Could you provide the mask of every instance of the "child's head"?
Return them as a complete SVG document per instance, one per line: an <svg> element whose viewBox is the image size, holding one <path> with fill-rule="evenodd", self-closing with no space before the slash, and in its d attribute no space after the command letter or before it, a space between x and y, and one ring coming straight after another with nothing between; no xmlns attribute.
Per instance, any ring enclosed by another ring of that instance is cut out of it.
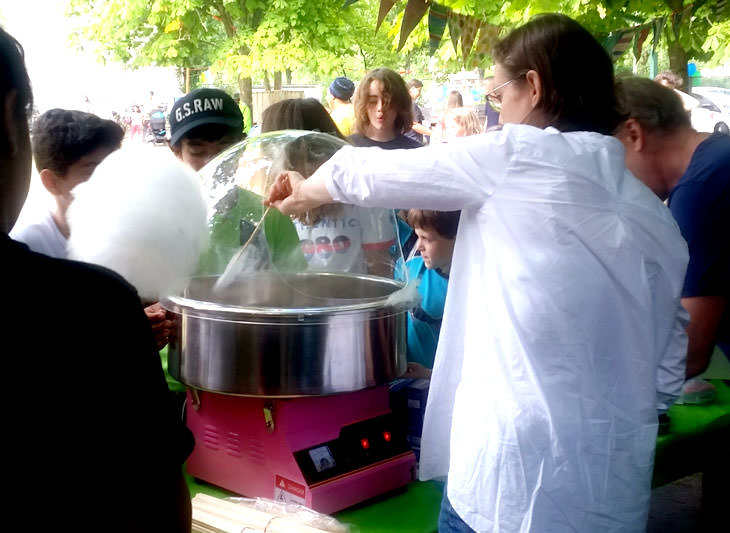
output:
<svg viewBox="0 0 730 533"><path fill-rule="evenodd" d="M439 269L445 273L449 271L451 263L452 255L460 217L460 211L451 211L447 212L415 209L410 209L407 214L406 220L415 230L418 239L416 246L422 257L427 269Z"/></svg>
<svg viewBox="0 0 730 533"><path fill-rule="evenodd" d="M463 107L463 98L461 94L458 90L452 90L449 94L447 100L447 109Z"/></svg>
<svg viewBox="0 0 730 533"><path fill-rule="evenodd" d="M408 81L407 86L408 91L413 101L417 100L420 96L423 88L423 83L419 80L414 78Z"/></svg>
<svg viewBox="0 0 730 533"><path fill-rule="evenodd" d="M77 185L89 179L97 165L108 155L120 147L124 134L122 128L113 121L102 119L98 116L80 111L59 109L52 109L40 115L33 125L32 146L35 163L42 181L47 190L56 197L57 202L68 204L71 200L70 191Z"/></svg>
<svg viewBox="0 0 730 533"><path fill-rule="evenodd" d="M396 135L402 134L409 130L413 122L412 107L412 100L405 83L398 73L388 68L379 68L367 73L356 89L354 104L357 131L366 136L369 128L384 130Z"/></svg>
<svg viewBox="0 0 730 533"><path fill-rule="evenodd" d="M174 103L169 117L171 134L170 147L177 157L188 164L195 170L199 170L212 158L225 149L244 138L242 113L234 100L222 90L213 88L202 88L191 92Z"/></svg>
<svg viewBox="0 0 730 533"><path fill-rule="evenodd" d="M479 134L483 131L479 118L476 112L470 109L462 107L452 108L447 114L445 121L445 128L444 137L446 141L457 137L461 137Z"/></svg>
<svg viewBox="0 0 730 533"><path fill-rule="evenodd" d="M355 84L349 79L345 77L338 77L333 80L328 89L326 97L329 103L332 98L346 103L351 101L350 100L355 91Z"/></svg>
<svg viewBox="0 0 730 533"><path fill-rule="evenodd" d="M264 110L262 117L261 132L265 133L273 131L289 129L316 131L333 135L344 139L330 115L321 103L313 98L295 98L282 100L271 105Z"/></svg>

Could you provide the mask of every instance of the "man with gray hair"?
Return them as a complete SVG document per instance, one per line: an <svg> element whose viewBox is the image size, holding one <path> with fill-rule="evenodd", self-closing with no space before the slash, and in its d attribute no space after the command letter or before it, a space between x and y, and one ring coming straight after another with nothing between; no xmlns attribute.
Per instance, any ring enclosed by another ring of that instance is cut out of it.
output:
<svg viewBox="0 0 730 533"><path fill-rule="evenodd" d="M694 130L680 98L670 89L649 79L625 78L617 82L618 101L626 118L615 133L626 149L626 166L662 199L666 200L688 245L690 257L683 290L682 304L690 314L690 323L687 329L689 340L686 377L692 378L706 370L716 344L730 357L730 319L728 311L728 297L730 293L730 159L730 136L720 133L700 133ZM688 379L684 386L682 400L688 403L702 403L714 398L714 387L698 379Z"/></svg>

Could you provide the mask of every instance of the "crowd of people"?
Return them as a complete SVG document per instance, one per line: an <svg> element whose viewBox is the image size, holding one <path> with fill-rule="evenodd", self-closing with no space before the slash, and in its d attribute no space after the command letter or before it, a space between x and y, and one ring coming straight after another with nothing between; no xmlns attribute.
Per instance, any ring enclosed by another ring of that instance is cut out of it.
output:
<svg viewBox="0 0 730 533"><path fill-rule="evenodd" d="M312 173L293 166L279 174L264 202L292 219L301 245L320 237L306 222L308 213L332 203L346 204L335 215L360 217L364 207L395 215L399 231L347 237L360 244L347 268L376 272L372 250L385 250L399 238L404 258L390 275L419 280L420 302L408 312L408 377L431 379L420 457L421 479L446 479L438 531L642 531L646 524L658 420L681 395L686 402L711 400L714 388L699 378L717 345L729 355L728 291L730 287L730 135L695 132L678 93L654 80L615 77L609 55L585 29L566 16L547 13L512 31L494 48L495 73L488 83L483 120L454 90L439 122L426 121L418 103L424 83L383 67L372 70L358 83L340 76L330 83L324 105L313 98L286 99L263 110L261 132L294 129L329 133L344 146ZM4 291L13 309L8 342L27 351L10 368L39 378L39 393L13 415L35 445L42 447L46 431L65 435L52 455L16 442L11 481L30 491L61 458L74 466L73 487L97 486L92 509L119 520L112 530L131 531L130 499L152 517L152 531L189 531L191 510L181 468L193 445L165 383L157 350L166 344L172 323L158 303L140 301L133 288L107 270L66 260L67 212L76 185L88 179L99 162L120 146L124 133L118 124L80 111L55 109L44 112L33 125L32 155L43 184L56 203L41 219L14 225L28 189L31 155L27 116L33 99L20 45L0 28L0 176ZM170 148L177 158L197 171L222 151L245 138L251 111L221 89L203 87L177 100L169 112ZM58 385L68 390L74 409L60 420L47 413ZM129 485L128 472L139 469L152 479L142 491ZM109 311L99 314L82 308L99 299ZM58 310L36 323L39 304ZM67 504L72 493L55 495L54 505ZM327 267L308 259L308 268Z"/></svg>

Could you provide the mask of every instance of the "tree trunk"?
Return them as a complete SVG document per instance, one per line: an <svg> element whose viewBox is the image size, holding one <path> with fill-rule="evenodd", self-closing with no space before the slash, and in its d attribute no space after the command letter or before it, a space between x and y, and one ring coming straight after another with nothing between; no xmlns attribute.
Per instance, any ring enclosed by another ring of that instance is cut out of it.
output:
<svg viewBox="0 0 730 533"><path fill-rule="evenodd" d="M286 71L286 81L287 85L291 85L292 83L292 72L291 70L287 68Z"/></svg>
<svg viewBox="0 0 730 533"><path fill-rule="evenodd" d="M687 66L688 60L687 53L675 39L667 43L668 53L671 71L681 76L683 81L681 90L685 91L689 91Z"/></svg>
<svg viewBox="0 0 730 533"><path fill-rule="evenodd" d="M275 71L274 74L274 90L281 90L282 86L282 72L280 71Z"/></svg>
<svg viewBox="0 0 730 533"><path fill-rule="evenodd" d="M268 72L264 71L263 76L264 88L266 92L271 92L271 85L269 77Z"/></svg>

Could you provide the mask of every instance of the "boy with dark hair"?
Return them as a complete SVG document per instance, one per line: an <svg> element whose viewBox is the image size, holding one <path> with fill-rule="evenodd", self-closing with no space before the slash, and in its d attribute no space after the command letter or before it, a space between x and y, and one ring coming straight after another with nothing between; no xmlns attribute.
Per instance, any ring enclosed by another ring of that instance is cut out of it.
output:
<svg viewBox="0 0 730 533"><path fill-rule="evenodd" d="M404 149L421 147L422 144L403 135L410 130L413 122L412 101L402 77L396 72L388 68L382 67L368 72L357 87L354 100L355 120L355 132L347 138L354 146L375 146L385 149Z"/></svg>
<svg viewBox="0 0 730 533"><path fill-rule="evenodd" d="M56 206L55 210L44 213L35 218L30 218L15 225L10 233L10 237L25 244L33 251L57 258L67 259L67 243L70 233L66 213L73 199L73 188L88 180L101 161L120 147L124 136L124 131L116 122L104 119L92 114L75 110L51 109L40 116L34 124L32 143L34 160L43 185L54 198ZM165 319L166 313L156 304L145 308L160 348L166 344L171 323Z"/></svg>
<svg viewBox="0 0 730 533"><path fill-rule="evenodd" d="M69 234L66 212L73 199L72 191L75 186L88 180L96 167L106 156L120 147L125 132L114 121L102 119L92 114L74 110L52 109L42 114L34 124L32 142L34 160L43 185L54 198L56 206L52 212L48 212L35 219L30 219L15 226L10 235L14 239L26 244L34 251L58 258L66 258L66 245Z"/></svg>
<svg viewBox="0 0 730 533"><path fill-rule="evenodd" d="M408 316L407 349L408 368L406 376L415 378L422 377L429 377L433 366L444 308L452 256L461 211L452 211L446 212L416 209L411 209L407 212L406 220L415 230L417 240L414 249L420 254L406 260L406 267L409 279L419 279L418 291L421 297L419 305L410 310Z"/></svg>
<svg viewBox="0 0 730 533"><path fill-rule="evenodd" d="M243 130L243 116L235 100L222 90L214 88L202 88L193 91L175 102L169 116L171 134L170 148L177 157L197 171L216 155L245 137Z"/></svg>

